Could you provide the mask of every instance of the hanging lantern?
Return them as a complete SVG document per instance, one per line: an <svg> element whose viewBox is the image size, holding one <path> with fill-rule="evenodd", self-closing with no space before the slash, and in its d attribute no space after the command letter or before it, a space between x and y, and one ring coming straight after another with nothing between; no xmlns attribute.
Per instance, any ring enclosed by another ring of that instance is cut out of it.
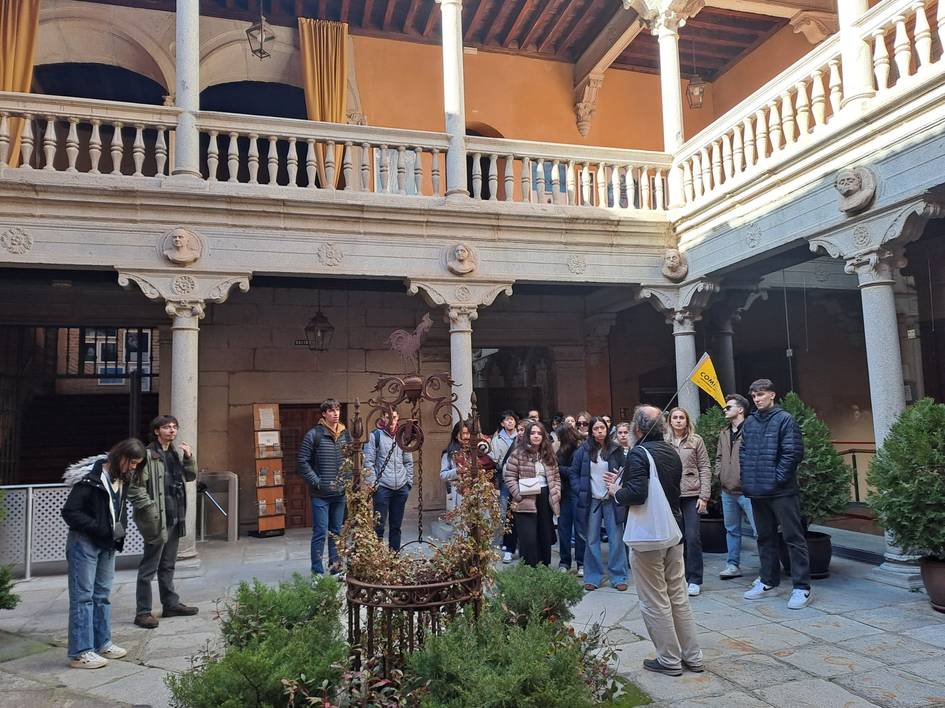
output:
<svg viewBox="0 0 945 708"><path fill-rule="evenodd" d="M309 321L305 329L307 337L307 343L310 350L320 352L327 351L331 343L335 329L326 316L319 309L316 313Z"/></svg>
<svg viewBox="0 0 945 708"><path fill-rule="evenodd" d="M246 30L246 34L252 54L262 60L271 57L268 47L275 39L275 35L266 19L263 15L263 9L262 0L259 0L259 21Z"/></svg>
<svg viewBox="0 0 945 708"><path fill-rule="evenodd" d="M687 89L687 97L689 105L691 109L701 109L703 105L706 88L706 83L702 78L698 76L690 80Z"/></svg>

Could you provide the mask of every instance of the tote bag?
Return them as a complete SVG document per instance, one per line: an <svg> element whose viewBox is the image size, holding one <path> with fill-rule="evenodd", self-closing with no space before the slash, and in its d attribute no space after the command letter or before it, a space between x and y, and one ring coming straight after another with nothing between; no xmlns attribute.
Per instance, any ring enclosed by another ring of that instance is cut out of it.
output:
<svg viewBox="0 0 945 708"><path fill-rule="evenodd" d="M664 492L658 476L655 462L649 451L641 447L649 462L649 484L646 504L629 506L623 541L632 549L640 551L664 550L677 545L683 538Z"/></svg>

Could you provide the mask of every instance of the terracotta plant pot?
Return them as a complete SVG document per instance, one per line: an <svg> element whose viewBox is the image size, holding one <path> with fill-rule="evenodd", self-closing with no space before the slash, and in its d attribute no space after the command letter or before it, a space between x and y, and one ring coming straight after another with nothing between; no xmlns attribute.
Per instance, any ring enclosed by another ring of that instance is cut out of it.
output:
<svg viewBox="0 0 945 708"><path fill-rule="evenodd" d="M700 519L700 533L703 552L708 553L727 553L726 533L724 525L723 519L703 516Z"/></svg>
<svg viewBox="0 0 945 708"><path fill-rule="evenodd" d="M945 612L945 560L940 560L926 557L921 560L921 575L930 603L934 609L940 612Z"/></svg>
<svg viewBox="0 0 945 708"><path fill-rule="evenodd" d="M809 552L810 574L812 579L821 579L829 577L829 567L832 556L832 547L831 536L825 533L808 531L806 537Z"/></svg>

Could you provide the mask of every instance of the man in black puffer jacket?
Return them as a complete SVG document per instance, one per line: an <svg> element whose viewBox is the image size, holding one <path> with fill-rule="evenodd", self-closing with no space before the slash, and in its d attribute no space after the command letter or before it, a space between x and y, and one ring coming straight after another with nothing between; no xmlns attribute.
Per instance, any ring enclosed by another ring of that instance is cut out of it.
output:
<svg viewBox="0 0 945 708"><path fill-rule="evenodd" d="M808 549L800 516L799 489L797 481L797 469L805 454L800 428L792 416L774 403L776 396L773 384L769 379L759 379L751 384L749 391L757 410L743 423L740 463L743 492L751 501L757 534L757 542L761 568L760 577L744 595L746 599L755 600L773 596L780 581L778 525L788 549L794 588L787 607L800 610L809 603L811 594Z"/></svg>

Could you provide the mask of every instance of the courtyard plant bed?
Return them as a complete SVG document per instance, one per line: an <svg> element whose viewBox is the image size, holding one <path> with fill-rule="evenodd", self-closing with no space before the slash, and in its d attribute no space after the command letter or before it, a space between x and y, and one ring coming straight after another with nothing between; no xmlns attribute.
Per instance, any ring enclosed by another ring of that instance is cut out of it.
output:
<svg viewBox="0 0 945 708"><path fill-rule="evenodd" d="M945 613L945 406L927 398L906 409L892 427L871 464L868 481L873 491L868 500L893 542L907 553L921 556L922 577L932 608Z"/></svg>
<svg viewBox="0 0 945 708"><path fill-rule="evenodd" d="M780 405L795 418L801 430L804 448L804 457L797 470L800 499L801 519L804 526L809 552L811 578L822 579L828 577L832 551L830 534L809 531L810 524L819 524L844 512L850 500L852 469L845 464L833 444L829 428L817 415L813 408L804 403L797 394L792 392L783 397Z"/></svg>

